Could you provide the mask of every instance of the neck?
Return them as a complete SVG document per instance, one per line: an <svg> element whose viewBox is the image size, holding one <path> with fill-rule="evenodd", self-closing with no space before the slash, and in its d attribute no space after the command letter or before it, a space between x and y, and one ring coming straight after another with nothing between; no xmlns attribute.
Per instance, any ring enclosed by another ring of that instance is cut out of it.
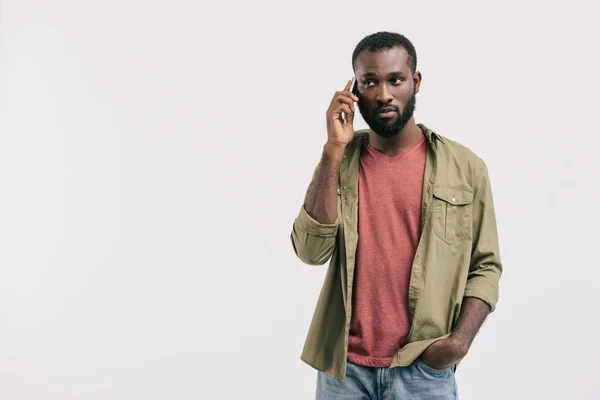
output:
<svg viewBox="0 0 600 400"><path fill-rule="evenodd" d="M394 156L400 153L404 149L417 142L423 134L422 130L417 126L413 116L401 131L392 137L386 138L382 137L374 132L372 129L369 129L368 139L371 146L380 152L388 156Z"/></svg>

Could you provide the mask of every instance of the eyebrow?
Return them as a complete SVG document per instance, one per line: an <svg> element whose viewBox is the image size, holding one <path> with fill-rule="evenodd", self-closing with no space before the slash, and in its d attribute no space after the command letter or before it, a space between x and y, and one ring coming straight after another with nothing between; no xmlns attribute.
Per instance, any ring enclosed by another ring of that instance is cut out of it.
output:
<svg viewBox="0 0 600 400"><path fill-rule="evenodd" d="M400 71L396 71L388 74L388 77L396 77L400 76L404 77L406 74ZM373 72L369 72L364 74L360 77L365 78L377 77L377 74Z"/></svg>

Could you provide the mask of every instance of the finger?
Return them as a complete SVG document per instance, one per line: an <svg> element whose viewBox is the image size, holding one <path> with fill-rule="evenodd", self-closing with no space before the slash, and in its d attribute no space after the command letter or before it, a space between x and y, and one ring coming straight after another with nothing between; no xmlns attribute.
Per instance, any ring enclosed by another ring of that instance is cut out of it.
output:
<svg viewBox="0 0 600 400"><path fill-rule="evenodd" d="M354 103L354 102L358 101L358 98L354 95L349 92L338 92L334 98L334 102L344 102L348 104Z"/></svg>
<svg viewBox="0 0 600 400"><path fill-rule="evenodd" d="M352 110L351 108L349 112L346 112L345 118L346 122L346 124L348 124L352 125L353 123L355 112L354 114L353 104L352 106Z"/></svg>
<svg viewBox="0 0 600 400"><path fill-rule="evenodd" d="M349 79L346 85L343 90L345 91L349 91L353 83L353 79L350 80Z"/></svg>
<svg viewBox="0 0 600 400"><path fill-rule="evenodd" d="M344 104L341 105L341 110L346 114L348 115L352 113L352 111L348 105Z"/></svg>
<svg viewBox="0 0 600 400"><path fill-rule="evenodd" d="M339 118L343 109L343 106L348 106L342 103L331 108L331 116L335 118Z"/></svg>
<svg viewBox="0 0 600 400"><path fill-rule="evenodd" d="M342 103L335 107L331 109L331 112L330 117L333 119L342 119L342 112L346 112L344 113L349 114L352 112L350 108L347 104Z"/></svg>
<svg viewBox="0 0 600 400"><path fill-rule="evenodd" d="M345 113L344 114L343 117L343 121L344 119L346 123L349 123L350 122L353 115L353 114L349 106L345 104L342 104L340 107L340 115L339 117L341 120L342 116L341 112Z"/></svg>
<svg viewBox="0 0 600 400"><path fill-rule="evenodd" d="M355 102L358 102L359 100L359 99L355 94L350 91L339 91L334 94L334 99L339 96L346 96L350 98Z"/></svg>
<svg viewBox="0 0 600 400"><path fill-rule="evenodd" d="M341 95L346 96L348 96L354 100L352 101L357 101L359 100L357 96L353 93L350 91L336 91L333 97L334 100L337 97Z"/></svg>
<svg viewBox="0 0 600 400"><path fill-rule="evenodd" d="M340 106L341 105L349 106L348 107L351 112L354 112L354 102L351 100L345 99L340 102Z"/></svg>
<svg viewBox="0 0 600 400"><path fill-rule="evenodd" d="M332 113L338 111L341 104L346 104L350 106L353 113L354 111L354 100L346 94L341 94L334 98L334 99L330 105L328 112L328 113Z"/></svg>

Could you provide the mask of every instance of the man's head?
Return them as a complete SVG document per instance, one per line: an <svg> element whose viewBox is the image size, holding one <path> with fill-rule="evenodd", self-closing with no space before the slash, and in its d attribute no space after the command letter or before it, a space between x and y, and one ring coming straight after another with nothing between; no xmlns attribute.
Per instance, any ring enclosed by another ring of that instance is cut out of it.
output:
<svg viewBox="0 0 600 400"><path fill-rule="evenodd" d="M418 92L421 80L421 73L416 71L417 63L416 52L411 42L404 36L396 33L386 32L377 32L366 37L357 44L352 56L353 69L357 79L355 94L359 97L358 108L365 121L374 132L383 137L391 137L399 133L413 116L416 103L416 96Z"/></svg>

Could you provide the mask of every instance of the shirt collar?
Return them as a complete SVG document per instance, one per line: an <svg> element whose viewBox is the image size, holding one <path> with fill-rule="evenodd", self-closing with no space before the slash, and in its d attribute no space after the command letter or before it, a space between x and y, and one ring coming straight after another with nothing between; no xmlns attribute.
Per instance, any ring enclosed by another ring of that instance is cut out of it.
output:
<svg viewBox="0 0 600 400"><path fill-rule="evenodd" d="M422 123L418 123L417 126L421 129L431 145L435 149L437 149L437 143L438 139L441 143L445 143L444 139L439 134L432 130ZM362 129L355 132L355 136L364 137L368 135L369 129Z"/></svg>
<svg viewBox="0 0 600 400"><path fill-rule="evenodd" d="M441 143L445 143L441 136L434 131L429 128L425 125L421 123L420 123L416 125L419 126L424 133L426 137L430 143L435 148L437 145L436 141L437 143L438 139Z"/></svg>

